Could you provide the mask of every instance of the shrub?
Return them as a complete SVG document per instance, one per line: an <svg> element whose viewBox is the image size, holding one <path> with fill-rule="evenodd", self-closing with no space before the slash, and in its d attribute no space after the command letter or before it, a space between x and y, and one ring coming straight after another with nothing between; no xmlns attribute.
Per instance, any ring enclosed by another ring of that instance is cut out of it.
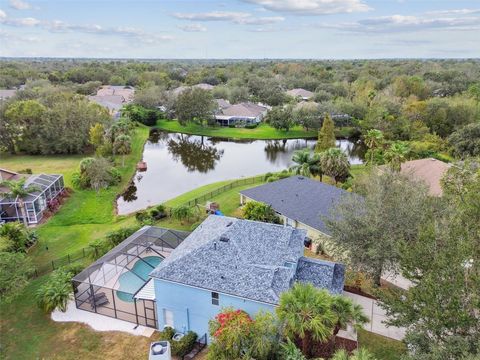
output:
<svg viewBox="0 0 480 360"><path fill-rule="evenodd" d="M25 252L27 248L35 244L38 238L35 232L28 230L22 223L18 222L9 222L0 227L0 243L1 251L14 252Z"/></svg>
<svg viewBox="0 0 480 360"><path fill-rule="evenodd" d="M106 237L106 241L113 247L119 244L134 233L139 229L138 226L133 226L131 227L127 227L123 228L107 233Z"/></svg>
<svg viewBox="0 0 480 360"><path fill-rule="evenodd" d="M108 252L113 246L104 239L97 239L89 243L88 247L90 251L89 252L89 257L91 260L95 260L99 258Z"/></svg>
<svg viewBox="0 0 480 360"><path fill-rule="evenodd" d="M0 302L9 302L15 298L23 289L28 283L29 276L34 272L34 269L29 258L27 258L25 254L20 253L0 252Z"/></svg>
<svg viewBox="0 0 480 360"><path fill-rule="evenodd" d="M249 129L253 129L257 127L259 125L255 124L249 124L245 125L245 128Z"/></svg>
<svg viewBox="0 0 480 360"><path fill-rule="evenodd" d="M75 188L91 188L97 190L111 186L118 183L121 179L121 173L115 168L114 168L111 162L105 158L101 157L97 158L84 158L80 163L79 172L75 172L72 176L72 182Z"/></svg>
<svg viewBox="0 0 480 360"><path fill-rule="evenodd" d="M19 170L18 173L23 174L31 174L33 173L31 168L27 168L25 169Z"/></svg>
<svg viewBox="0 0 480 360"><path fill-rule="evenodd" d="M192 331L188 331L179 341L172 341L171 343L172 355L177 356L181 358L189 353L193 348L198 337L196 333Z"/></svg>
<svg viewBox="0 0 480 360"><path fill-rule="evenodd" d="M61 268L54 271L46 283L39 288L36 293L36 298L38 306L46 312L48 313L58 308L60 311L65 312L67 308L67 304L72 295L71 277L73 277L73 273L64 268Z"/></svg>
<svg viewBox="0 0 480 360"><path fill-rule="evenodd" d="M250 201L244 206L243 210L244 218L246 219L264 222L279 224L280 220L271 206L260 202Z"/></svg>

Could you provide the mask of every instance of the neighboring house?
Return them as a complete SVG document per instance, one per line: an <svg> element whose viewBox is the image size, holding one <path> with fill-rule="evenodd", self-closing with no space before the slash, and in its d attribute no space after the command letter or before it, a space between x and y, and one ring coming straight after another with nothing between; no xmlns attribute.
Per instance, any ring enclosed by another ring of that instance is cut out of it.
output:
<svg viewBox="0 0 480 360"><path fill-rule="evenodd" d="M314 96L314 93L310 91L301 88L297 88L295 89L294 89L286 91L286 94L292 97L307 101L308 100Z"/></svg>
<svg viewBox="0 0 480 360"><path fill-rule="evenodd" d="M170 91L174 96L178 96L179 95L183 92L188 89L199 88L203 90L209 91L213 89L214 87L215 86L205 83L200 83L192 86L180 86Z"/></svg>
<svg viewBox="0 0 480 360"><path fill-rule="evenodd" d="M12 97L16 94L17 90L8 90L0 89L0 101L3 101L8 99Z"/></svg>
<svg viewBox="0 0 480 360"><path fill-rule="evenodd" d="M120 118L120 111L124 105L133 101L135 92L134 88L127 86L118 86L106 85L97 90L97 94L92 96L88 96L89 100L90 100L108 109L109 113L115 118Z"/></svg>
<svg viewBox="0 0 480 360"><path fill-rule="evenodd" d="M225 109L231 106L230 102L228 100L222 99L215 99L215 101L217 104L218 109L221 110Z"/></svg>
<svg viewBox="0 0 480 360"><path fill-rule="evenodd" d="M451 166L451 165L433 158L428 158L424 159L421 159L409 161L401 164L401 173L405 175L410 176L414 179L422 181L428 185L430 195L435 196L442 196L443 191L441 185L441 180L444 175Z"/></svg>
<svg viewBox="0 0 480 360"><path fill-rule="evenodd" d="M307 282L336 294L342 294L344 279L345 265L307 258L303 256L304 242L306 231L286 226L212 215L201 224L150 273L154 281L155 298L159 329L170 326L181 332L194 331L201 336L208 332L208 321L226 307L232 307L243 310L252 315L261 310L274 311L281 294L289 289L296 282Z"/></svg>
<svg viewBox="0 0 480 360"><path fill-rule="evenodd" d="M45 209L47 209L49 202L58 197L64 188L64 182L63 175L44 174L34 175L28 175L18 174L4 169L0 169L0 181L10 180L17 181L22 178L27 177L25 185L27 187L31 185L38 189L32 192L23 200L27 215L27 220L28 224L35 224L39 223L43 216ZM8 188L0 186L0 221L23 221L23 218L20 206L20 199L7 198L4 193L8 192Z"/></svg>
<svg viewBox="0 0 480 360"><path fill-rule="evenodd" d="M268 110L266 107L249 102L244 102L236 104L224 108L220 108L215 115L215 118L218 123L223 126L235 125L239 125L256 124L260 123L266 114Z"/></svg>
<svg viewBox="0 0 480 360"><path fill-rule="evenodd" d="M277 213L284 224L295 228L307 230L307 234L316 244L318 239L325 246L330 246L328 242L330 234L324 222L324 218L330 216L331 212L335 205L342 197L352 195L349 192L328 184L302 176L293 176L287 178L272 182L252 188L240 191L240 201L242 205L249 201L256 201L265 203L271 206Z"/></svg>

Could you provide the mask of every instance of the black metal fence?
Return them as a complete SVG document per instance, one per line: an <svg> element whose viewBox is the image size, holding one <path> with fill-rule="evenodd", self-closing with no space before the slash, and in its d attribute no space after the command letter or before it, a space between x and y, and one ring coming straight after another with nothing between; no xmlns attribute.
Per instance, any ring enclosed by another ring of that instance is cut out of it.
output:
<svg viewBox="0 0 480 360"><path fill-rule="evenodd" d="M236 187L242 186L244 185L253 184L264 181L265 176L263 175L254 177L241 179L237 180L204 194L197 197L181 205L191 206L195 206L202 203Z"/></svg>

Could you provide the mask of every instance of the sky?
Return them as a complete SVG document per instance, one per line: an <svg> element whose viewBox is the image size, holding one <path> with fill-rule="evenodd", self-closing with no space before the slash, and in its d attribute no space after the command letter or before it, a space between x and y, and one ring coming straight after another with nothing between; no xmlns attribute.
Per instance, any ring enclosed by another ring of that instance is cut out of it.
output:
<svg viewBox="0 0 480 360"><path fill-rule="evenodd" d="M203 59L222 58L345 59L366 58L480 58L480 0L226 0L182 0L176 1L148 0L0 0L0 57L50 57L182 59L187 58Z"/></svg>

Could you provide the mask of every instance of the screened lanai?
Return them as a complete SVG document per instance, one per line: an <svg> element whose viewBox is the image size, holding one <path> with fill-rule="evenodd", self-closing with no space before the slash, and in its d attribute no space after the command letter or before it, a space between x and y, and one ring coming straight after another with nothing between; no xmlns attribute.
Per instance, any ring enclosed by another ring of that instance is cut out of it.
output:
<svg viewBox="0 0 480 360"><path fill-rule="evenodd" d="M42 219L45 209L47 209L49 202L56 198L64 189L64 182L63 175L43 174L38 175L32 175L26 180L25 187L31 187L35 189L31 192L23 200L28 224L36 224ZM23 221L23 217L20 204L21 200L17 198L1 197L0 195L0 221Z"/></svg>
<svg viewBox="0 0 480 360"><path fill-rule="evenodd" d="M132 235L73 278L72 282L75 300L77 308L142 325L157 328L157 320L152 283L149 283L149 273L187 237L189 233L175 230L146 226Z"/></svg>

